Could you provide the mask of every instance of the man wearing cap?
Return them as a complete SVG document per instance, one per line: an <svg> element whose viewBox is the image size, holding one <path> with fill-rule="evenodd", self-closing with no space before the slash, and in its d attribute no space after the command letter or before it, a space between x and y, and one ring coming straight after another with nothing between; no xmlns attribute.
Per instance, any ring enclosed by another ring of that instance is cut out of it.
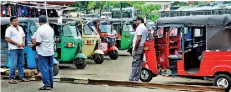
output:
<svg viewBox="0 0 231 92"><path fill-rule="evenodd" d="M46 16L42 15L39 18L39 22L40 26L36 32L35 36L36 42L35 44L30 44L30 47L35 48L36 46L36 50L38 55L38 59L40 71L41 72L44 85L43 87L39 88L39 90L51 90L52 87L53 89L53 64L54 46L54 38L53 40L54 34L54 30L47 24L47 20Z"/></svg>
<svg viewBox="0 0 231 92"><path fill-rule="evenodd" d="M23 49L25 46L25 35L22 27L18 25L18 18L14 16L10 18L11 25L7 28L5 34L5 38L8 43L8 45L9 59L11 63L9 77L10 75L10 79L9 83L12 84L16 84L18 83L14 80L15 78L15 71L18 67L19 77L20 78L22 82L27 82L29 81L24 78L24 53Z"/></svg>
<svg viewBox="0 0 231 92"><path fill-rule="evenodd" d="M137 26L133 40L133 55L132 70L129 81L139 81L142 66L143 58L144 48L144 44L147 38L148 34L148 29L145 27L143 18L139 17L137 17L136 20L136 24Z"/></svg>

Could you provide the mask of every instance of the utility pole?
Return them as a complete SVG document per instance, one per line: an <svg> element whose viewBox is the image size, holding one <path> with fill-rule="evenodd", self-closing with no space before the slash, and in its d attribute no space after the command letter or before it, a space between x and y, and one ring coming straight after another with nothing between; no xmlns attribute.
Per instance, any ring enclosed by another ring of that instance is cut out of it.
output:
<svg viewBox="0 0 231 92"><path fill-rule="evenodd" d="M120 26L121 24L120 31L121 33L123 29L122 19L123 15L123 10L122 12L123 5L121 1L120 4L120 17L121 21Z"/></svg>
<svg viewBox="0 0 231 92"><path fill-rule="evenodd" d="M102 6L100 4L100 17L101 19L102 10Z"/></svg>
<svg viewBox="0 0 231 92"><path fill-rule="evenodd" d="M47 3L45 0L44 5L45 3L45 7L46 13L47 21L48 23L48 17L47 6L46 7Z"/></svg>

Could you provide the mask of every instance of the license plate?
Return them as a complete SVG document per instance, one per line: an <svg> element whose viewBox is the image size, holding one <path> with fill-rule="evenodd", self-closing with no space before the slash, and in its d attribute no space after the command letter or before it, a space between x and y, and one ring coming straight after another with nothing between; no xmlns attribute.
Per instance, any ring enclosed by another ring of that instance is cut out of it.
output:
<svg viewBox="0 0 231 92"><path fill-rule="evenodd" d="M108 48L107 43L100 43L99 45L99 49L104 50L102 51L106 51Z"/></svg>

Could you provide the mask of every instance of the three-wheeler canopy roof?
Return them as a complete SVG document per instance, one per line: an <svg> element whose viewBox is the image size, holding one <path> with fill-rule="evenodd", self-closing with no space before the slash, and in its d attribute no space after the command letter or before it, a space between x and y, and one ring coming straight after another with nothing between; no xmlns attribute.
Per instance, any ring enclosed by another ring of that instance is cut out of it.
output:
<svg viewBox="0 0 231 92"><path fill-rule="evenodd" d="M230 26L231 24L231 15L225 14L223 15L201 15L189 16L185 16L171 17L161 18L157 20L157 25L172 24L180 24L191 25L189 24L196 25L209 25L224 26Z"/></svg>
<svg viewBox="0 0 231 92"><path fill-rule="evenodd" d="M31 21L38 22L38 18L18 18L19 22L27 22ZM10 19L10 17L2 17L1 20L1 25L11 24Z"/></svg>

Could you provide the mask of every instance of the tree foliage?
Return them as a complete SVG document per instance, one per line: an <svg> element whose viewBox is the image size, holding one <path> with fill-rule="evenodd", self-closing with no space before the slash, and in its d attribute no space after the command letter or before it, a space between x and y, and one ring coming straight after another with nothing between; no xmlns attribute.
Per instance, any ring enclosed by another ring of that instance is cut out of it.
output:
<svg viewBox="0 0 231 92"><path fill-rule="evenodd" d="M160 5L152 4L150 4L146 5L145 2L141 1L77 1L75 5L73 5L73 7L77 7L77 10L82 11L86 11L87 14L89 11L98 9L100 10L100 14L101 16L101 11L109 11L113 8L121 8L121 4L122 6L122 8L130 7L134 7L140 11L141 15L138 16L140 16L149 18L153 20L157 19L158 18L160 17L158 16L157 11L156 13L152 13L152 11L156 11L159 10L160 9Z"/></svg>
<svg viewBox="0 0 231 92"><path fill-rule="evenodd" d="M88 5L88 9L95 9L93 8L97 9L101 9L105 6L105 2L107 1L90 1Z"/></svg>
<svg viewBox="0 0 231 92"><path fill-rule="evenodd" d="M109 8L120 8L122 4L122 6L123 8L128 7L135 7L139 9L141 8L141 6L145 4L144 2L140 1L125 1L127 2L123 1L91 1L88 5L88 9L95 9L93 8L97 9L101 9L100 8L104 10L107 10Z"/></svg>
<svg viewBox="0 0 231 92"><path fill-rule="evenodd" d="M76 11L85 11L87 13L89 11L88 7L89 1L77 1L76 4L72 5L72 7L76 7L77 8Z"/></svg>
<svg viewBox="0 0 231 92"><path fill-rule="evenodd" d="M227 4L231 4L231 1L225 1L222 3Z"/></svg>
<svg viewBox="0 0 231 92"><path fill-rule="evenodd" d="M145 5L146 9L141 9L145 12L143 13L144 15L142 16L149 18L147 19L155 20L159 18L158 11L161 7L161 5L157 4L151 4L146 6Z"/></svg>
<svg viewBox="0 0 231 92"><path fill-rule="evenodd" d="M122 2L123 6L123 8L126 7L134 7L138 10L140 11L140 15L139 16L145 17L151 20L155 20L159 18L159 16L157 12L153 13L151 12L159 10L161 7L161 5L157 4L150 4L146 5L145 2L139 1L129 1L127 2Z"/></svg>
<svg viewBox="0 0 231 92"><path fill-rule="evenodd" d="M176 1L172 3L171 6L188 6L188 4L189 3Z"/></svg>
<svg viewBox="0 0 231 92"><path fill-rule="evenodd" d="M140 9L143 11L141 11L143 16L147 16L149 14L154 10L159 10L161 6L157 4L158 5L154 4L151 4L144 6Z"/></svg>
<svg viewBox="0 0 231 92"><path fill-rule="evenodd" d="M87 8L87 9L91 10L97 8L96 6L96 2L94 1L92 1L88 3Z"/></svg>
<svg viewBox="0 0 231 92"><path fill-rule="evenodd" d="M193 5L196 6L206 5L210 5L208 2L204 1L194 1Z"/></svg>

